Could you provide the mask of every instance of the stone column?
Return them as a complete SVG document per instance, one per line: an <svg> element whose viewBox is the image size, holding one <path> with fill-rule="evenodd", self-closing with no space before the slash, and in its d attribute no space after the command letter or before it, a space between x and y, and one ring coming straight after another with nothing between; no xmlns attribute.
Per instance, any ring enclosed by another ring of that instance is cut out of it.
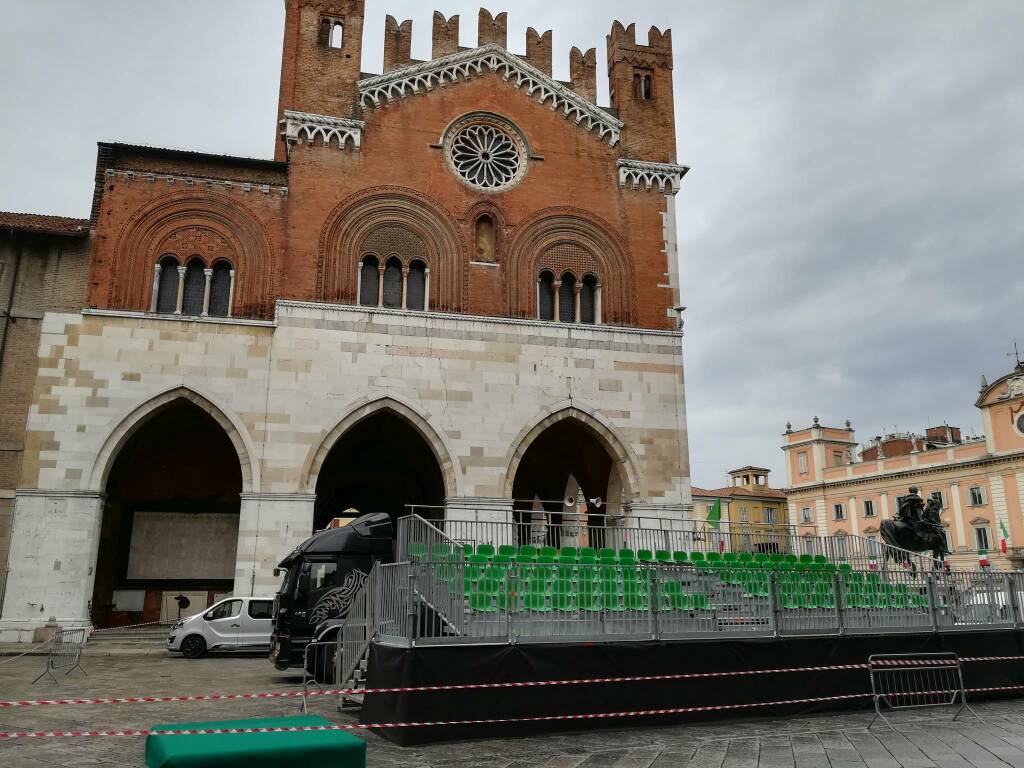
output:
<svg viewBox="0 0 1024 768"><path fill-rule="evenodd" d="M315 495L306 494L242 493L241 500L233 595L239 596L273 596L280 584L280 579L273 576L273 570L282 559L313 533Z"/></svg>
<svg viewBox="0 0 1024 768"><path fill-rule="evenodd" d="M178 266L177 268L179 279L177 288L176 307L174 314L181 315L182 309L185 278L187 269L185 266Z"/></svg>
<svg viewBox="0 0 1024 768"><path fill-rule="evenodd" d="M553 320L556 322L560 322L560 293L561 281L557 280L553 282Z"/></svg>
<svg viewBox="0 0 1024 768"><path fill-rule="evenodd" d="M602 287L599 281L595 286L595 296L594 300L595 304L594 312L595 318L595 324L602 324Z"/></svg>
<svg viewBox="0 0 1024 768"><path fill-rule="evenodd" d="M162 268L161 264L157 263L154 268L154 276L152 286L152 295L150 309L151 314L157 312L159 287L160 279Z"/></svg>
<svg viewBox="0 0 1024 768"><path fill-rule="evenodd" d="M383 307L384 277L385 271L385 267L382 263L378 268L378 307Z"/></svg>
<svg viewBox="0 0 1024 768"><path fill-rule="evenodd" d="M236 272L232 268L229 272L230 283L228 304L227 311L227 317L231 317L233 314L233 300L235 293L235 278Z"/></svg>
<svg viewBox="0 0 1024 768"><path fill-rule="evenodd" d="M408 308L407 304L408 294L408 285L409 267L402 267L402 300L401 307L404 311Z"/></svg>
<svg viewBox="0 0 1024 768"><path fill-rule="evenodd" d="M86 626L91 624L88 607L92 598L103 511L102 495L96 492L49 490L26 490L17 492L11 538L8 576L0 621L0 642L31 642L34 630L52 621L63 627Z"/></svg>
<svg viewBox="0 0 1024 768"><path fill-rule="evenodd" d="M425 267L424 301L424 311L429 311L430 307L430 275L431 271L429 267Z"/></svg>
<svg viewBox="0 0 1024 768"><path fill-rule="evenodd" d="M361 286L362 264L360 261L356 266L357 275L355 299L354 304L359 306L361 303Z"/></svg>
<svg viewBox="0 0 1024 768"><path fill-rule="evenodd" d="M581 323L581 304L582 282L576 284L575 289L575 296L574 323Z"/></svg>
<svg viewBox="0 0 1024 768"><path fill-rule="evenodd" d="M213 268L206 268L204 272L205 281L204 290L202 317L209 317L209 307L211 287L211 283L213 272Z"/></svg>

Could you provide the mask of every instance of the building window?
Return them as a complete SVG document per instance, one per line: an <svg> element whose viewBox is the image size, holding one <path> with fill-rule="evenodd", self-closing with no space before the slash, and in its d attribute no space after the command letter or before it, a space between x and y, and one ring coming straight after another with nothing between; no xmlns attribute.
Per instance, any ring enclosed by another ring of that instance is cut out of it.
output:
<svg viewBox="0 0 1024 768"><path fill-rule="evenodd" d="M229 262L219 261L213 268L210 284L209 306L208 314L217 317L230 317L230 306L232 295L233 271Z"/></svg>
<svg viewBox="0 0 1024 768"><path fill-rule="evenodd" d="M863 503L864 517L874 517L876 514L874 506L873 500L865 499Z"/></svg>
<svg viewBox="0 0 1024 768"><path fill-rule="evenodd" d="M969 489L970 499L970 506L983 506L985 503L983 491L981 487L974 486Z"/></svg>
<svg viewBox="0 0 1024 768"><path fill-rule="evenodd" d="M764 522L767 524L775 524L777 521L777 510L773 508L764 508Z"/></svg>
<svg viewBox="0 0 1024 768"><path fill-rule="evenodd" d="M410 266L408 276L407 299L407 308L411 310L423 311L426 306L425 302L426 284L426 265L421 261L413 261Z"/></svg>
<svg viewBox="0 0 1024 768"><path fill-rule="evenodd" d="M848 547L848 540L845 533L839 533L834 537L835 551L835 559L841 560L845 560L849 558Z"/></svg>
<svg viewBox="0 0 1024 768"><path fill-rule="evenodd" d="M977 549L986 551L990 549L990 535L988 527L985 525L974 526L976 546Z"/></svg>
<svg viewBox="0 0 1024 768"><path fill-rule="evenodd" d="M185 272L183 298L181 311L183 315L198 316L203 313L204 298L206 285L203 262L198 257L190 259Z"/></svg>
<svg viewBox="0 0 1024 768"><path fill-rule="evenodd" d="M359 304L365 306L379 306L379 262L375 256L366 256L362 262L360 270Z"/></svg>
<svg viewBox="0 0 1024 768"><path fill-rule="evenodd" d="M383 306L387 308L400 309L402 305L403 281L403 272L401 262L396 257L391 257L386 262L383 279Z"/></svg>
<svg viewBox="0 0 1024 768"><path fill-rule="evenodd" d="M801 475L808 474L808 457L806 452L801 452L797 454L798 462L798 470Z"/></svg>
<svg viewBox="0 0 1024 768"><path fill-rule="evenodd" d="M651 100L653 93L653 80L651 72L643 70L637 70L634 74L634 89L636 98L641 101L647 101Z"/></svg>
<svg viewBox="0 0 1024 768"><path fill-rule="evenodd" d="M936 499L939 504L941 509L946 509L946 499L945 495L943 491L934 491L930 493L930 497Z"/></svg>
<svg viewBox="0 0 1024 768"><path fill-rule="evenodd" d="M866 548L868 557L878 558L882 555L882 551L879 540L877 535L869 535L867 538L867 543Z"/></svg>
<svg viewBox="0 0 1024 768"><path fill-rule="evenodd" d="M741 506L740 511L740 522L747 523L749 520L748 508L745 506Z"/></svg>
<svg viewBox="0 0 1024 768"><path fill-rule="evenodd" d="M800 519L802 524L812 524L812 512L811 508L805 507L801 509Z"/></svg>
<svg viewBox="0 0 1024 768"><path fill-rule="evenodd" d="M177 258L171 255L165 255L159 262L157 266L157 284L154 310L159 313L171 314L177 310L177 302L179 278L178 270L179 264Z"/></svg>
<svg viewBox="0 0 1024 768"><path fill-rule="evenodd" d="M554 277L551 272L546 270L541 272L538 280L537 309L537 316L539 320L549 321L554 320Z"/></svg>
<svg viewBox="0 0 1024 768"><path fill-rule="evenodd" d="M844 507L842 503L836 503L833 508L834 512L834 521L840 521L845 520L845 511Z"/></svg>
<svg viewBox="0 0 1024 768"><path fill-rule="evenodd" d="M817 541L815 537L811 535L805 535L802 542L803 548L802 554L817 555Z"/></svg>
<svg viewBox="0 0 1024 768"><path fill-rule="evenodd" d="M320 22L320 44L326 47L336 49L342 48L344 40L344 29L343 20L337 18L323 17Z"/></svg>
<svg viewBox="0 0 1024 768"><path fill-rule="evenodd" d="M833 454L833 467L839 467L843 465L843 453L836 450Z"/></svg>
<svg viewBox="0 0 1024 768"><path fill-rule="evenodd" d="M949 552L953 552L953 543L950 528L947 524L943 528L946 543L946 547Z"/></svg>
<svg viewBox="0 0 1024 768"><path fill-rule="evenodd" d="M583 277L580 295L580 322L587 324L593 324L600 322L597 313L597 297L599 289L597 279L594 275L589 274Z"/></svg>
<svg viewBox="0 0 1024 768"><path fill-rule="evenodd" d="M566 272L561 277L558 295L559 309L559 321L566 323L572 323L576 321L576 277L570 272Z"/></svg>

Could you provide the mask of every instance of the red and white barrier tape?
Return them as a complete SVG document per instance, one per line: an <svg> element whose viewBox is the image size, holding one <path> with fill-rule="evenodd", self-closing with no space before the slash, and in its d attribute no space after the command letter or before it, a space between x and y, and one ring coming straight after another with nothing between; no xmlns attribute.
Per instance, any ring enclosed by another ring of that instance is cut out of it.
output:
<svg viewBox="0 0 1024 768"><path fill-rule="evenodd" d="M105 628L85 627L89 632L90 635L94 634L112 632L122 630L166 624L166 622L156 621ZM172 625L167 624L168 628Z"/></svg>
<svg viewBox="0 0 1024 768"><path fill-rule="evenodd" d="M517 718L494 718L439 721L282 727L219 729L156 730L148 729L86 730L64 731L28 731L0 732L0 741L21 738L145 736L251 734L326 731L355 731L380 729L469 725L511 724L515 723L590 720L735 710L867 698L871 697L871 692L823 697L722 705L713 705L615 712L528 716Z"/></svg>
<svg viewBox="0 0 1024 768"><path fill-rule="evenodd" d="M297 691L246 693L127 697L103 697L0 701L0 709L63 705L102 705L279 699L358 694L367 695L519 688L547 687L617 683L672 681L726 677L744 677L757 675L858 670L870 668L868 663L855 664L780 668L772 669L685 673L670 673L651 675L529 681L453 684L372 688L333 689L304 692ZM980 662L1024 660L1024 656L994 656L990 657L964 657L961 662ZM949 663L938 660L922 660L923 666ZM891 662L895 665L905 662Z"/></svg>

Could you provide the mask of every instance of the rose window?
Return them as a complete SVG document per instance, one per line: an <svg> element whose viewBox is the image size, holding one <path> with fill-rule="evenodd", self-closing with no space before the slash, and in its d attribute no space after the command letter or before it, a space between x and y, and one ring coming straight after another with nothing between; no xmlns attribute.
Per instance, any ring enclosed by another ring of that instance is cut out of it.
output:
<svg viewBox="0 0 1024 768"><path fill-rule="evenodd" d="M526 159L525 142L512 126L506 126L502 120L488 116L471 116L455 124L448 134L446 142L446 158L454 173L465 183L478 190L494 192L503 190L517 183L525 173Z"/></svg>

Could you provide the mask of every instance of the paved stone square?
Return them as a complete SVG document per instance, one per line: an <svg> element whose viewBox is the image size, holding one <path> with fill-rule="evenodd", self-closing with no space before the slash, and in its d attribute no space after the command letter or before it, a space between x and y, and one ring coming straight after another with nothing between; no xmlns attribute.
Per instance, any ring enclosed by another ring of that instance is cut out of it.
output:
<svg viewBox="0 0 1024 768"><path fill-rule="evenodd" d="M946 710L900 718L910 722L902 736L881 725L866 729L872 717L867 712L785 718L720 721L705 724L606 730L400 748L370 733L359 734L368 741L369 766L416 768L486 766L493 768L599 768L925 768L993 768L1024 766L1024 700L978 704L983 722L967 715L955 724ZM51 682L30 683L43 667L43 657L26 657L0 666L0 700L98 696L164 695L298 690L302 678L277 671L262 657L214 657L192 662L167 655L86 656L87 678L76 671L55 685ZM295 700L244 701L124 705L84 705L0 710L0 730L148 727L157 722L226 719L296 714L299 706ZM23 740L0 743L0 767L19 768L144 765L142 737ZM310 710L338 723L356 722L354 714L335 712L332 700L312 699Z"/></svg>

